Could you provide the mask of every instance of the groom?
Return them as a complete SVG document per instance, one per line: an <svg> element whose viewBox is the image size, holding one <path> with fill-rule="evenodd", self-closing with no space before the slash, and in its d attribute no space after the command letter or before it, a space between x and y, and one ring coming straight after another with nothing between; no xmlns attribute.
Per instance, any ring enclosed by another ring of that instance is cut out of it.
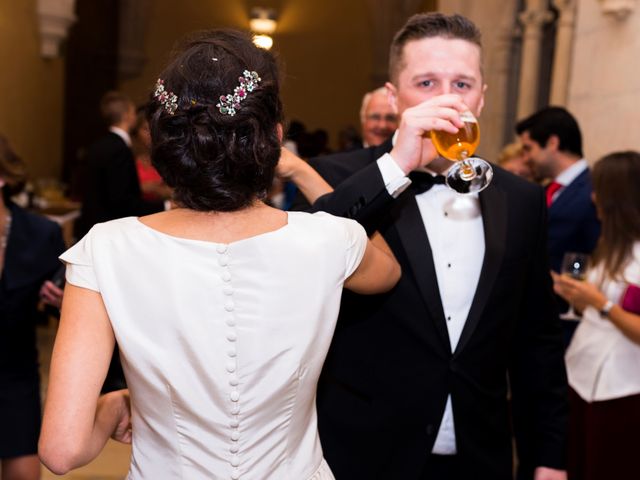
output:
<svg viewBox="0 0 640 480"><path fill-rule="evenodd" d="M323 371L317 399L320 434L325 456L338 480L381 479L479 479L506 480L512 478L512 434L516 437L519 479L565 480L566 383L561 335L553 300L546 251L546 209L542 189L495 167L493 181L483 193L464 196L456 195L432 175L445 173L452 163L437 156L427 134L431 130L458 131L461 113L468 108L478 117L484 104L480 35L474 24L463 16L432 13L413 16L394 38L391 48L389 98L402 120L394 138L381 146L317 159L311 164L336 190L314 202L313 209L355 218L370 231L380 230L402 267L403 275L397 286L388 293L369 298L345 292L335 337ZM418 177L413 170L427 166L429 171Z"/></svg>

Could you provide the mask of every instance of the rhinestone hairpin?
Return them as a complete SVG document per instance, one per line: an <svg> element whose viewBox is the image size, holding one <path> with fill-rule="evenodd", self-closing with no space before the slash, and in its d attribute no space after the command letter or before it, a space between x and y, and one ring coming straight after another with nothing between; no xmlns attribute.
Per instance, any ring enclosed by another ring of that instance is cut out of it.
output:
<svg viewBox="0 0 640 480"><path fill-rule="evenodd" d="M216 106L222 114L233 116L236 114L236 109L240 108L240 103L247 97L248 93L253 92L261 80L257 72L253 71L244 70L242 77L239 77L239 85L234 88L233 94L229 94L220 96L219 102Z"/></svg>
<svg viewBox="0 0 640 480"><path fill-rule="evenodd" d="M165 111L171 115L174 114L178 106L178 97L172 92L165 89L164 82L162 79L158 79L155 86L155 90L153 96L158 99L158 100L165 110Z"/></svg>

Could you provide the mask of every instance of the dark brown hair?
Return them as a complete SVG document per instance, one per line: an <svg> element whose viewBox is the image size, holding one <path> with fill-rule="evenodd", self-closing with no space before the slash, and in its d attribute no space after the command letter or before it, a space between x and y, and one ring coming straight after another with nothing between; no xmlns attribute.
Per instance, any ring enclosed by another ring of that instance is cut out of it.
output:
<svg viewBox="0 0 640 480"><path fill-rule="evenodd" d="M396 34L391 44L389 56L389 75L392 82L396 81L400 71L404 68L403 55L405 45L411 41L420 40L424 38L441 37L449 39L459 39L468 41L482 48L480 31L472 21L459 14L447 15L440 13L431 12L413 15Z"/></svg>
<svg viewBox="0 0 640 480"><path fill-rule="evenodd" d="M582 144L582 135L577 121L574 116L563 107L551 106L542 109L517 123L515 128L518 135L528 132L530 138L543 148L547 145L549 138L553 135L557 136L559 141L559 150L570 153L579 157L583 157Z"/></svg>
<svg viewBox="0 0 640 480"><path fill-rule="evenodd" d="M594 165L592 174L596 205L601 221L601 234L593 256L594 265L603 264L605 276L611 278L619 278L623 269L631 258L634 243L640 240L640 190L638 186L640 177L640 153L633 151L624 151L608 154Z"/></svg>
<svg viewBox="0 0 640 480"><path fill-rule="evenodd" d="M282 122L282 106L279 94L279 77L277 64L272 54L255 46L247 33L231 30L213 30L198 33L184 41L167 67L160 75L166 90L177 95L177 108L172 115L152 94L148 110L152 141L152 162L168 185L174 189L174 199L185 207L202 211L234 211L248 206L258 198L265 196L272 183L281 148L277 125ZM234 116L221 113L217 105L222 95L232 94L245 70L257 72L261 79L256 89L248 93L245 99L241 101Z"/></svg>
<svg viewBox="0 0 640 480"><path fill-rule="evenodd" d="M0 135L0 176L6 182L2 189L2 193L5 203L12 196L20 192L24 187L27 177L26 165L22 160L11 148L7 140L4 136Z"/></svg>
<svg viewBox="0 0 640 480"><path fill-rule="evenodd" d="M117 91L109 91L102 96L100 103L100 112L103 119L109 127L121 122L126 114L133 105L133 103L127 95Z"/></svg>

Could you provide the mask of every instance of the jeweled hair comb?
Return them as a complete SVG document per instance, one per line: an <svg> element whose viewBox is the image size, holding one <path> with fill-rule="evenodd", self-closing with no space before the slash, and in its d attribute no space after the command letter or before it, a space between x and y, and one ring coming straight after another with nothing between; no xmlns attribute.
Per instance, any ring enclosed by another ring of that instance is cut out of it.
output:
<svg viewBox="0 0 640 480"><path fill-rule="evenodd" d="M235 87L233 92L234 93L220 96L219 102L216 106L222 114L234 116L242 101L246 99L247 95L255 90L261 80L257 72L253 71L244 70L242 77L239 77L239 85Z"/></svg>
<svg viewBox="0 0 640 480"><path fill-rule="evenodd" d="M174 114L178 106L178 97L172 92L165 89L164 82L162 79L158 79L156 83L154 92L153 96L158 100L165 110L165 111L171 115Z"/></svg>

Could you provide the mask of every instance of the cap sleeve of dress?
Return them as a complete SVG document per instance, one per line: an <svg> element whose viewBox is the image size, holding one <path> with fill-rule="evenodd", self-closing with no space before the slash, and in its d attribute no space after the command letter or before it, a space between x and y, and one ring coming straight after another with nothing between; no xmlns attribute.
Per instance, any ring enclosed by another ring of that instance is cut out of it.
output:
<svg viewBox="0 0 640 480"><path fill-rule="evenodd" d="M93 265L92 236L96 231L93 229L78 242L59 257L66 265L66 278L67 282L75 286L86 288L98 292L100 292Z"/></svg>
<svg viewBox="0 0 640 480"><path fill-rule="evenodd" d="M356 221L349 219L342 219L346 233L347 239L346 264L345 279L352 275L360 264L364 255L367 246L368 238L365 229Z"/></svg>

